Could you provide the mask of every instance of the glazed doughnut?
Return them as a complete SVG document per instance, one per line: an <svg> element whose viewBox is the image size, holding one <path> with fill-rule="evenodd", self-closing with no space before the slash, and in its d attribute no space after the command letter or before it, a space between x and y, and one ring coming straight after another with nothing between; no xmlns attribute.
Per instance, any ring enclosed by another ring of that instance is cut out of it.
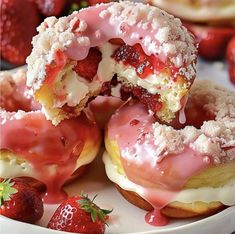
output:
<svg viewBox="0 0 235 234"><path fill-rule="evenodd" d="M58 19L51 17L45 20L38 29L39 34L33 39L33 50L27 61L28 66L27 85L32 88L36 99L42 104L46 115L55 125L63 119L78 115L90 99L101 92L103 86L117 76L118 81L162 120L168 122L172 119L179 110L184 106L188 91L195 78L196 46L193 38L182 25L180 20L155 7L138 3L125 1L117 3L101 4L81 10L69 16Z"/></svg>
<svg viewBox="0 0 235 234"><path fill-rule="evenodd" d="M185 108L186 120L185 125L172 121L172 127L159 123L154 117L141 103L131 102L117 110L108 123L106 131L105 142L107 152L103 156L107 175L117 186L119 190L128 201L146 210L154 210L151 214L153 219L161 214L171 217L178 218L194 217L200 215L208 215L229 206L235 205L235 93L206 81L194 81L191 88L188 101Z"/></svg>
<svg viewBox="0 0 235 234"><path fill-rule="evenodd" d="M176 16L188 21L197 22L212 23L217 24L234 25L235 21L235 1L233 0L177 0L146 0L146 2L159 7Z"/></svg>
<svg viewBox="0 0 235 234"><path fill-rule="evenodd" d="M100 131L96 124L83 113L78 117L63 121L55 127L51 122L47 120L42 112L41 106L33 100L32 96L26 86L26 70L21 70L12 75L6 72L0 73L0 88L1 92L0 107L0 126L1 130L0 141L0 178L29 177L30 181L33 179L38 181L42 184L46 185L47 189L44 200L49 203L53 203L61 201L65 195L61 188L68 180L75 176L79 176L83 172L85 168L95 157L99 149L101 138Z"/></svg>

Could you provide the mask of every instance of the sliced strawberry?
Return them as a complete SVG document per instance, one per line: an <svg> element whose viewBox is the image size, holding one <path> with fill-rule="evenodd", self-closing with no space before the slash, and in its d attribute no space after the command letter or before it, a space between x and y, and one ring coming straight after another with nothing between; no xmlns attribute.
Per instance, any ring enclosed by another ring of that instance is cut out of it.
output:
<svg viewBox="0 0 235 234"><path fill-rule="evenodd" d="M211 60L215 60L223 58L225 54L226 48L228 42L235 34L235 28L231 27L232 28L221 27L201 26L203 25L190 24L188 23L184 25L196 36L196 37L199 43L199 55L206 59Z"/></svg>
<svg viewBox="0 0 235 234"><path fill-rule="evenodd" d="M0 214L13 219L25 222L33 223L37 221L42 217L43 213L43 203L41 198L36 190L28 184L26 182L13 180L9 179L4 179L0 184Z"/></svg>
<svg viewBox="0 0 235 234"><path fill-rule="evenodd" d="M103 234L105 230L105 226L108 215L112 210L107 210L101 209L96 205L94 203L94 197L91 201L87 196L82 195L78 196L71 197L62 203L56 210L48 224L47 228L63 231L79 233L98 234Z"/></svg>
<svg viewBox="0 0 235 234"><path fill-rule="evenodd" d="M230 42L229 42L226 52L226 58L228 63L229 69L229 73L231 82L234 84L235 84L235 38L234 36Z"/></svg>
<svg viewBox="0 0 235 234"><path fill-rule="evenodd" d="M98 66L101 60L102 60L102 56L101 52L97 49L95 48L91 48L86 58L80 61L77 61L77 63L73 70L80 76L83 78L84 78L91 82L97 73Z"/></svg>
<svg viewBox="0 0 235 234"><path fill-rule="evenodd" d="M56 16L60 15L64 8L66 1L67 0L35 0L41 13L45 16Z"/></svg>
<svg viewBox="0 0 235 234"><path fill-rule="evenodd" d="M32 38L36 33L36 28L40 22L40 16L36 6L32 1L28 0L21 1L17 0L0 0L1 11L0 30L0 39L1 37L0 50L1 58L9 62L17 65L21 65L25 63L26 57L30 54L32 47L31 42Z"/></svg>

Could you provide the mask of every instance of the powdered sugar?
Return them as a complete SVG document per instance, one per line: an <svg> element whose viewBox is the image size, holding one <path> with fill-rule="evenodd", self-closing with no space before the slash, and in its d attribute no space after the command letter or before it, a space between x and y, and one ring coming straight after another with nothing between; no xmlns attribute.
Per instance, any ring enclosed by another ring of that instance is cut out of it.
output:
<svg viewBox="0 0 235 234"><path fill-rule="evenodd" d="M159 9L145 4L124 1L118 3L102 4L76 12L69 16L58 19L54 17L47 18L37 29L39 33L33 40L33 51L27 60L28 66L28 75L27 85L31 86L35 90L40 88L46 76L46 69L47 65L52 63L58 50L65 52L69 59L76 60L80 60L86 57L90 47L100 46L112 38L121 38L126 44L133 45L140 42L146 54L154 54L166 63L167 61L180 68L180 72L189 80L195 78L195 67L191 65L196 62L196 49L193 37L187 31L179 20Z"/></svg>
<svg viewBox="0 0 235 234"><path fill-rule="evenodd" d="M6 123L7 121L12 120L18 120L25 117L26 115L34 113L40 113L40 111L35 111L39 105L38 103L34 102L34 100L32 100L32 96L25 87L26 73L26 69L20 69L16 72L12 74L8 72L0 72L0 94L1 92L0 101L0 121L2 125ZM23 108L24 107L32 107L32 111L27 112L22 110L12 111L8 111L8 109L13 110L17 107L18 107L19 103L21 103ZM4 109L6 108L7 110Z"/></svg>
<svg viewBox="0 0 235 234"><path fill-rule="evenodd" d="M184 129L176 130L171 127L157 123L153 124L153 130L157 145L159 145L159 139L161 140L162 144L167 145L167 149L169 153L178 153L178 150L183 151L184 147L188 146L203 155L211 157L216 164L222 163L231 160L235 160L235 153L234 149L235 145L235 93L226 89L213 84L208 81L196 81L192 87L190 94L190 99L194 102L204 103L203 106L204 111L212 112L215 116L215 120L205 121L204 122L200 129L198 129L192 126L186 126Z"/></svg>

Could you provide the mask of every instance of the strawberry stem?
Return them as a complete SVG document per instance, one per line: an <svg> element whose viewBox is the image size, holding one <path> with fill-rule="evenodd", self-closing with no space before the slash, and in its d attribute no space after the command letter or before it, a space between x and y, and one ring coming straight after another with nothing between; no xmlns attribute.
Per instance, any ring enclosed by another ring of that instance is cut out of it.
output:
<svg viewBox="0 0 235 234"><path fill-rule="evenodd" d="M77 201L80 205L81 209L84 209L86 212L91 214L92 223L93 222L94 222L98 219L103 222L107 225L106 221L108 217L107 217L113 210L112 208L111 210L103 209L99 208L94 202L94 201L97 196L96 194L91 201L90 198L89 200L88 195L86 195L82 194L81 197L84 198Z"/></svg>

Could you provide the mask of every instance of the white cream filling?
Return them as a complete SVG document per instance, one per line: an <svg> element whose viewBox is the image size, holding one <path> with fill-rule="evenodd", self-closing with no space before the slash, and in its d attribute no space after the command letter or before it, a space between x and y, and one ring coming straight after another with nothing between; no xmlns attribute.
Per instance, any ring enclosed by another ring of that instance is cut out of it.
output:
<svg viewBox="0 0 235 234"><path fill-rule="evenodd" d="M144 79L138 77L134 68L130 66L125 66L120 63L118 63L113 59L111 57L117 46L109 43L105 43L105 44L99 47L102 54L102 59L98 67L97 74L94 78L92 82L90 82L83 78L77 75L72 69L71 65L67 66L66 71L62 72L58 79L57 78L56 84L59 84L60 88L57 89L56 94L58 91L58 97L61 92L61 88L63 88L66 95L66 99L61 102L59 100L54 106L59 107L66 103L70 106L75 106L79 104L89 93L97 93L101 89L103 81L104 82L110 81L114 74L118 74L119 77L125 82L140 86L147 90L149 93L154 94L159 93L161 97L164 102L171 103L171 107L173 111L177 111L181 108L180 101L181 97L181 93L179 91L180 87L178 87L177 83L169 81L168 76L163 74L152 74Z"/></svg>
<svg viewBox="0 0 235 234"><path fill-rule="evenodd" d="M72 70L69 72L68 72L64 81L65 86L67 95L67 104L70 106L75 106L83 99L84 99L89 91L89 90L88 86L84 83L79 81L77 78L78 75Z"/></svg>
<svg viewBox="0 0 235 234"><path fill-rule="evenodd" d="M27 162L20 162L20 164L17 160L17 156L13 156L15 155L13 153L10 157L10 160L5 160L1 159L0 162L0 178L5 178L26 177L31 177L40 180L40 172L34 169L32 164L26 161ZM75 168L71 173L71 174L79 168L84 165L88 164L93 161L98 152L98 147L90 147L86 148L89 149L89 154L87 151L83 152L82 153L79 157ZM41 171L47 170L48 174L49 175L53 175L51 174L57 173L58 169L59 169L56 164L52 164L41 168L43 170Z"/></svg>
<svg viewBox="0 0 235 234"><path fill-rule="evenodd" d="M218 188L206 187L195 189L185 189L177 193L176 197L169 202L172 202L176 201L186 203L191 203L197 201L209 202L218 201L228 206L235 205L235 180L232 180L223 186ZM142 190L142 186L136 184L131 181L124 175L119 174L117 170L117 166L113 164L110 157L106 151L105 151L103 155L103 161L105 165L106 174L111 181L119 185L122 189L135 192L139 195Z"/></svg>

